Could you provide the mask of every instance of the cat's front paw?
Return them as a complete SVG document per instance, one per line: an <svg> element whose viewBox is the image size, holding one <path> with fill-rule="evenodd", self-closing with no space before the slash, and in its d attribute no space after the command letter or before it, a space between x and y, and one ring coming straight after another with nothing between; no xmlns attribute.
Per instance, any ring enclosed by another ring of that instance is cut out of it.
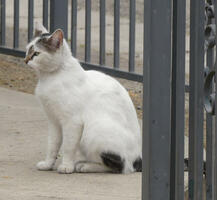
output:
<svg viewBox="0 0 217 200"><path fill-rule="evenodd" d="M38 170L45 171L52 170L53 164L53 162L43 161L41 161L36 164L38 165L36 165Z"/></svg>
<svg viewBox="0 0 217 200"><path fill-rule="evenodd" d="M62 164L58 167L57 171L62 174L70 174L74 172L74 164Z"/></svg>

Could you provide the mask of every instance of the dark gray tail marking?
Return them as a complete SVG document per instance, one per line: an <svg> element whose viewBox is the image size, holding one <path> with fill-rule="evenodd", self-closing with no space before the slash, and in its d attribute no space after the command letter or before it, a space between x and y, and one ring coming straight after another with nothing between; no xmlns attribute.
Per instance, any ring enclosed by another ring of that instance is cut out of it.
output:
<svg viewBox="0 0 217 200"><path fill-rule="evenodd" d="M140 158L138 158L134 161L133 166L136 172L142 172L142 159Z"/></svg>
<svg viewBox="0 0 217 200"><path fill-rule="evenodd" d="M118 155L117 154L108 152L106 153L102 152L104 153L101 153L101 158L104 164L105 165L110 168L111 168L114 173L121 173L123 171L124 165L124 160Z"/></svg>

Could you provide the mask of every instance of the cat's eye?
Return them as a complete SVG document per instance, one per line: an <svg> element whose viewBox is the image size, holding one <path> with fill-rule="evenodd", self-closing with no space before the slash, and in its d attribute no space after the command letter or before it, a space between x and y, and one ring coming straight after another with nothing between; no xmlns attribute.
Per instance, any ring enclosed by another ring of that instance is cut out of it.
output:
<svg viewBox="0 0 217 200"><path fill-rule="evenodd" d="M37 56L41 53L39 52L33 52L35 53L32 55Z"/></svg>
<svg viewBox="0 0 217 200"><path fill-rule="evenodd" d="M31 59L32 61L34 57L39 55L41 53L39 52L34 52L31 57Z"/></svg>

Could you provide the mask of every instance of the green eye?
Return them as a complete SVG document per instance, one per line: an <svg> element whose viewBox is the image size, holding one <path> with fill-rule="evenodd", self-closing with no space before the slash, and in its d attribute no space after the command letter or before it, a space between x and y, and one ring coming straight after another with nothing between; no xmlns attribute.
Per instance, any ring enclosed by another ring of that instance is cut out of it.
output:
<svg viewBox="0 0 217 200"><path fill-rule="evenodd" d="M34 52L31 57L31 61L35 56L37 56L41 53L39 52Z"/></svg>
<svg viewBox="0 0 217 200"><path fill-rule="evenodd" d="M41 52L34 52L34 56L38 56L40 53Z"/></svg>

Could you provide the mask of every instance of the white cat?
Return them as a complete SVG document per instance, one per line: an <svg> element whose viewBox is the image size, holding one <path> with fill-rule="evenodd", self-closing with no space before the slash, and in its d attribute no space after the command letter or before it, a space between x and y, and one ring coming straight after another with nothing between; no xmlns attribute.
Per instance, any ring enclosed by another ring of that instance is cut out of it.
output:
<svg viewBox="0 0 217 200"><path fill-rule="evenodd" d="M141 150L142 142L140 129L135 109L131 100L127 92L116 80L109 76L96 71L85 71L74 57L72 57L70 49L63 37L63 32L59 29L50 35L42 25L37 25L36 32L36 36L27 46L25 62L37 71L39 78L35 93L39 99L48 118L49 124L49 128L48 147L46 159L37 164L38 170L51 170L56 160L61 145L62 143L63 155L62 162L57 169L59 173L86 172L102 172L129 173L137 171L141 171L142 165L141 159L142 155Z"/></svg>

